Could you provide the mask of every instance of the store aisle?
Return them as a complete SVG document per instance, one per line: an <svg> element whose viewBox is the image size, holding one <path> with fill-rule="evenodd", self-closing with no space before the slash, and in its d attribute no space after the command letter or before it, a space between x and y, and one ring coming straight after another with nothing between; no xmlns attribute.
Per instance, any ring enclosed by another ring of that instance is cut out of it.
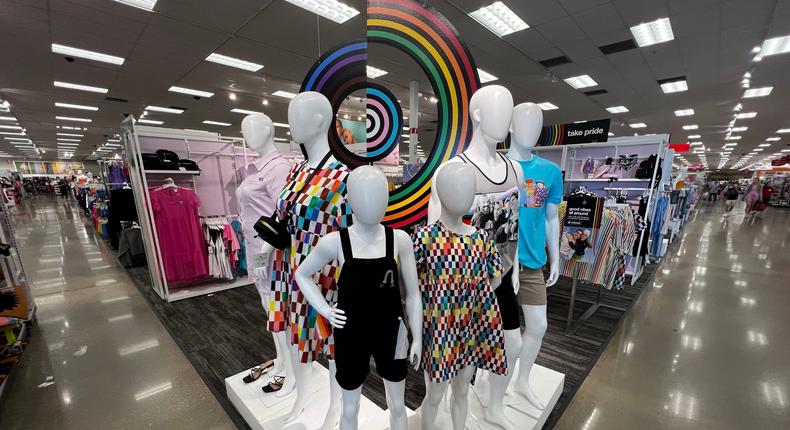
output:
<svg viewBox="0 0 790 430"><path fill-rule="evenodd" d="M723 204L704 204L695 221L687 225L683 239L672 251L658 272L653 286L646 289L631 310L557 425L556 429L746 429L786 429L790 420L790 344L786 341L790 306L790 211L769 208L762 219L753 224L743 223L743 211L741 207L729 218L723 217Z"/></svg>
<svg viewBox="0 0 790 430"><path fill-rule="evenodd" d="M113 257L103 242L86 229L75 205L70 201L39 196L14 210L14 222L22 258L38 308L38 323L8 396L2 419L3 430L30 429L137 429L145 428L192 429L222 429L234 428L223 410Z"/></svg>

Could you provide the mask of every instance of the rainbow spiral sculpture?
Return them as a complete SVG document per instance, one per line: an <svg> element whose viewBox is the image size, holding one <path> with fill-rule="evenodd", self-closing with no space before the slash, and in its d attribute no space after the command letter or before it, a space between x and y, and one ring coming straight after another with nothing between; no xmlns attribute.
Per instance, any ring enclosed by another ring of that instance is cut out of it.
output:
<svg viewBox="0 0 790 430"><path fill-rule="evenodd" d="M366 83L367 43L381 43L398 49L410 56L424 71L436 97L438 118L435 142L430 154L420 171L410 180L390 193L389 204L384 220L389 226L400 228L414 225L426 219L432 178L441 163L462 152L471 140L472 128L469 117L469 99L480 86L476 65L468 49L453 26L438 11L409 0L368 0L367 41L353 41L339 46L324 54L312 67L303 81L301 91L318 91L327 96L336 112L343 100L354 91L365 88L368 94L368 122L373 111L379 120L382 134L395 137L394 142L387 138L369 141L368 157L363 157L346 150L332 129L329 135L330 145L336 157L352 167L383 158L397 146L400 129L400 107L395 98L381 86ZM384 118L398 118L398 124L393 120L383 125Z"/></svg>

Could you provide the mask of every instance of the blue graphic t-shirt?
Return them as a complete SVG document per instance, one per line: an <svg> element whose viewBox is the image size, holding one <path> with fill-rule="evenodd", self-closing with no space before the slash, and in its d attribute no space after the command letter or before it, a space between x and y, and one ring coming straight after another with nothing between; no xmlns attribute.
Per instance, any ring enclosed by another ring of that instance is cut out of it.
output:
<svg viewBox="0 0 790 430"><path fill-rule="evenodd" d="M533 154L532 159L528 161L518 161L522 168L524 177L524 186L519 198L519 219L518 223L519 231L518 247L519 261L522 265L532 269L542 268L547 262L546 245L546 225L545 220L547 203L558 204L562 202L563 189L562 174L560 168L555 164Z"/></svg>

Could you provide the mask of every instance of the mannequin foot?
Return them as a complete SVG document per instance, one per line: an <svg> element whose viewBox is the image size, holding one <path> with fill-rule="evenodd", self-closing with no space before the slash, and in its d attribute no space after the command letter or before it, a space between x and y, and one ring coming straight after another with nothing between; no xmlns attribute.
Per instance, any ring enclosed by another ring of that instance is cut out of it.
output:
<svg viewBox="0 0 790 430"><path fill-rule="evenodd" d="M288 424L293 422L297 420L301 415L304 411L305 407L302 405L295 404L293 408L285 417L282 424ZM298 403L298 398L297 401Z"/></svg>
<svg viewBox="0 0 790 430"><path fill-rule="evenodd" d="M503 409L501 405L493 407L489 406L486 410L485 415L486 420L491 423L496 425L506 430L514 430L513 426L506 417Z"/></svg>
<svg viewBox="0 0 790 430"><path fill-rule="evenodd" d="M274 364L271 369L269 369L267 373L273 375L279 375L288 376L284 374L285 370L285 367L281 358L277 358L275 359L274 360Z"/></svg>
<svg viewBox="0 0 790 430"><path fill-rule="evenodd" d="M334 430L338 426L340 418L341 413L340 404L330 404L329 409L326 416L324 421L320 428L322 430ZM340 403L338 402L331 402L334 403Z"/></svg>
<svg viewBox="0 0 790 430"><path fill-rule="evenodd" d="M527 399L529 403L536 407L537 409L541 410L545 409L545 405L543 403L532 389L528 383L524 384L519 381L517 381L515 385L515 391L522 396Z"/></svg>
<svg viewBox="0 0 790 430"><path fill-rule="evenodd" d="M275 397L281 398L287 396L294 390L295 386L295 378L291 375L292 376L285 377L283 385L281 389L275 393Z"/></svg>

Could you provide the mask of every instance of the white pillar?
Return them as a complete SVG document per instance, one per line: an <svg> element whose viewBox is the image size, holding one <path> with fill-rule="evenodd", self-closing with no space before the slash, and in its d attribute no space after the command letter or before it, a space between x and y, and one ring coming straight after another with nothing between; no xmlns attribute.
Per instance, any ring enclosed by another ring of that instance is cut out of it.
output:
<svg viewBox="0 0 790 430"><path fill-rule="evenodd" d="M409 152L408 161L415 164L418 162L416 153L418 140L418 135L416 131L418 130L419 106L419 97L418 93L419 89L419 81L411 81L409 88Z"/></svg>

